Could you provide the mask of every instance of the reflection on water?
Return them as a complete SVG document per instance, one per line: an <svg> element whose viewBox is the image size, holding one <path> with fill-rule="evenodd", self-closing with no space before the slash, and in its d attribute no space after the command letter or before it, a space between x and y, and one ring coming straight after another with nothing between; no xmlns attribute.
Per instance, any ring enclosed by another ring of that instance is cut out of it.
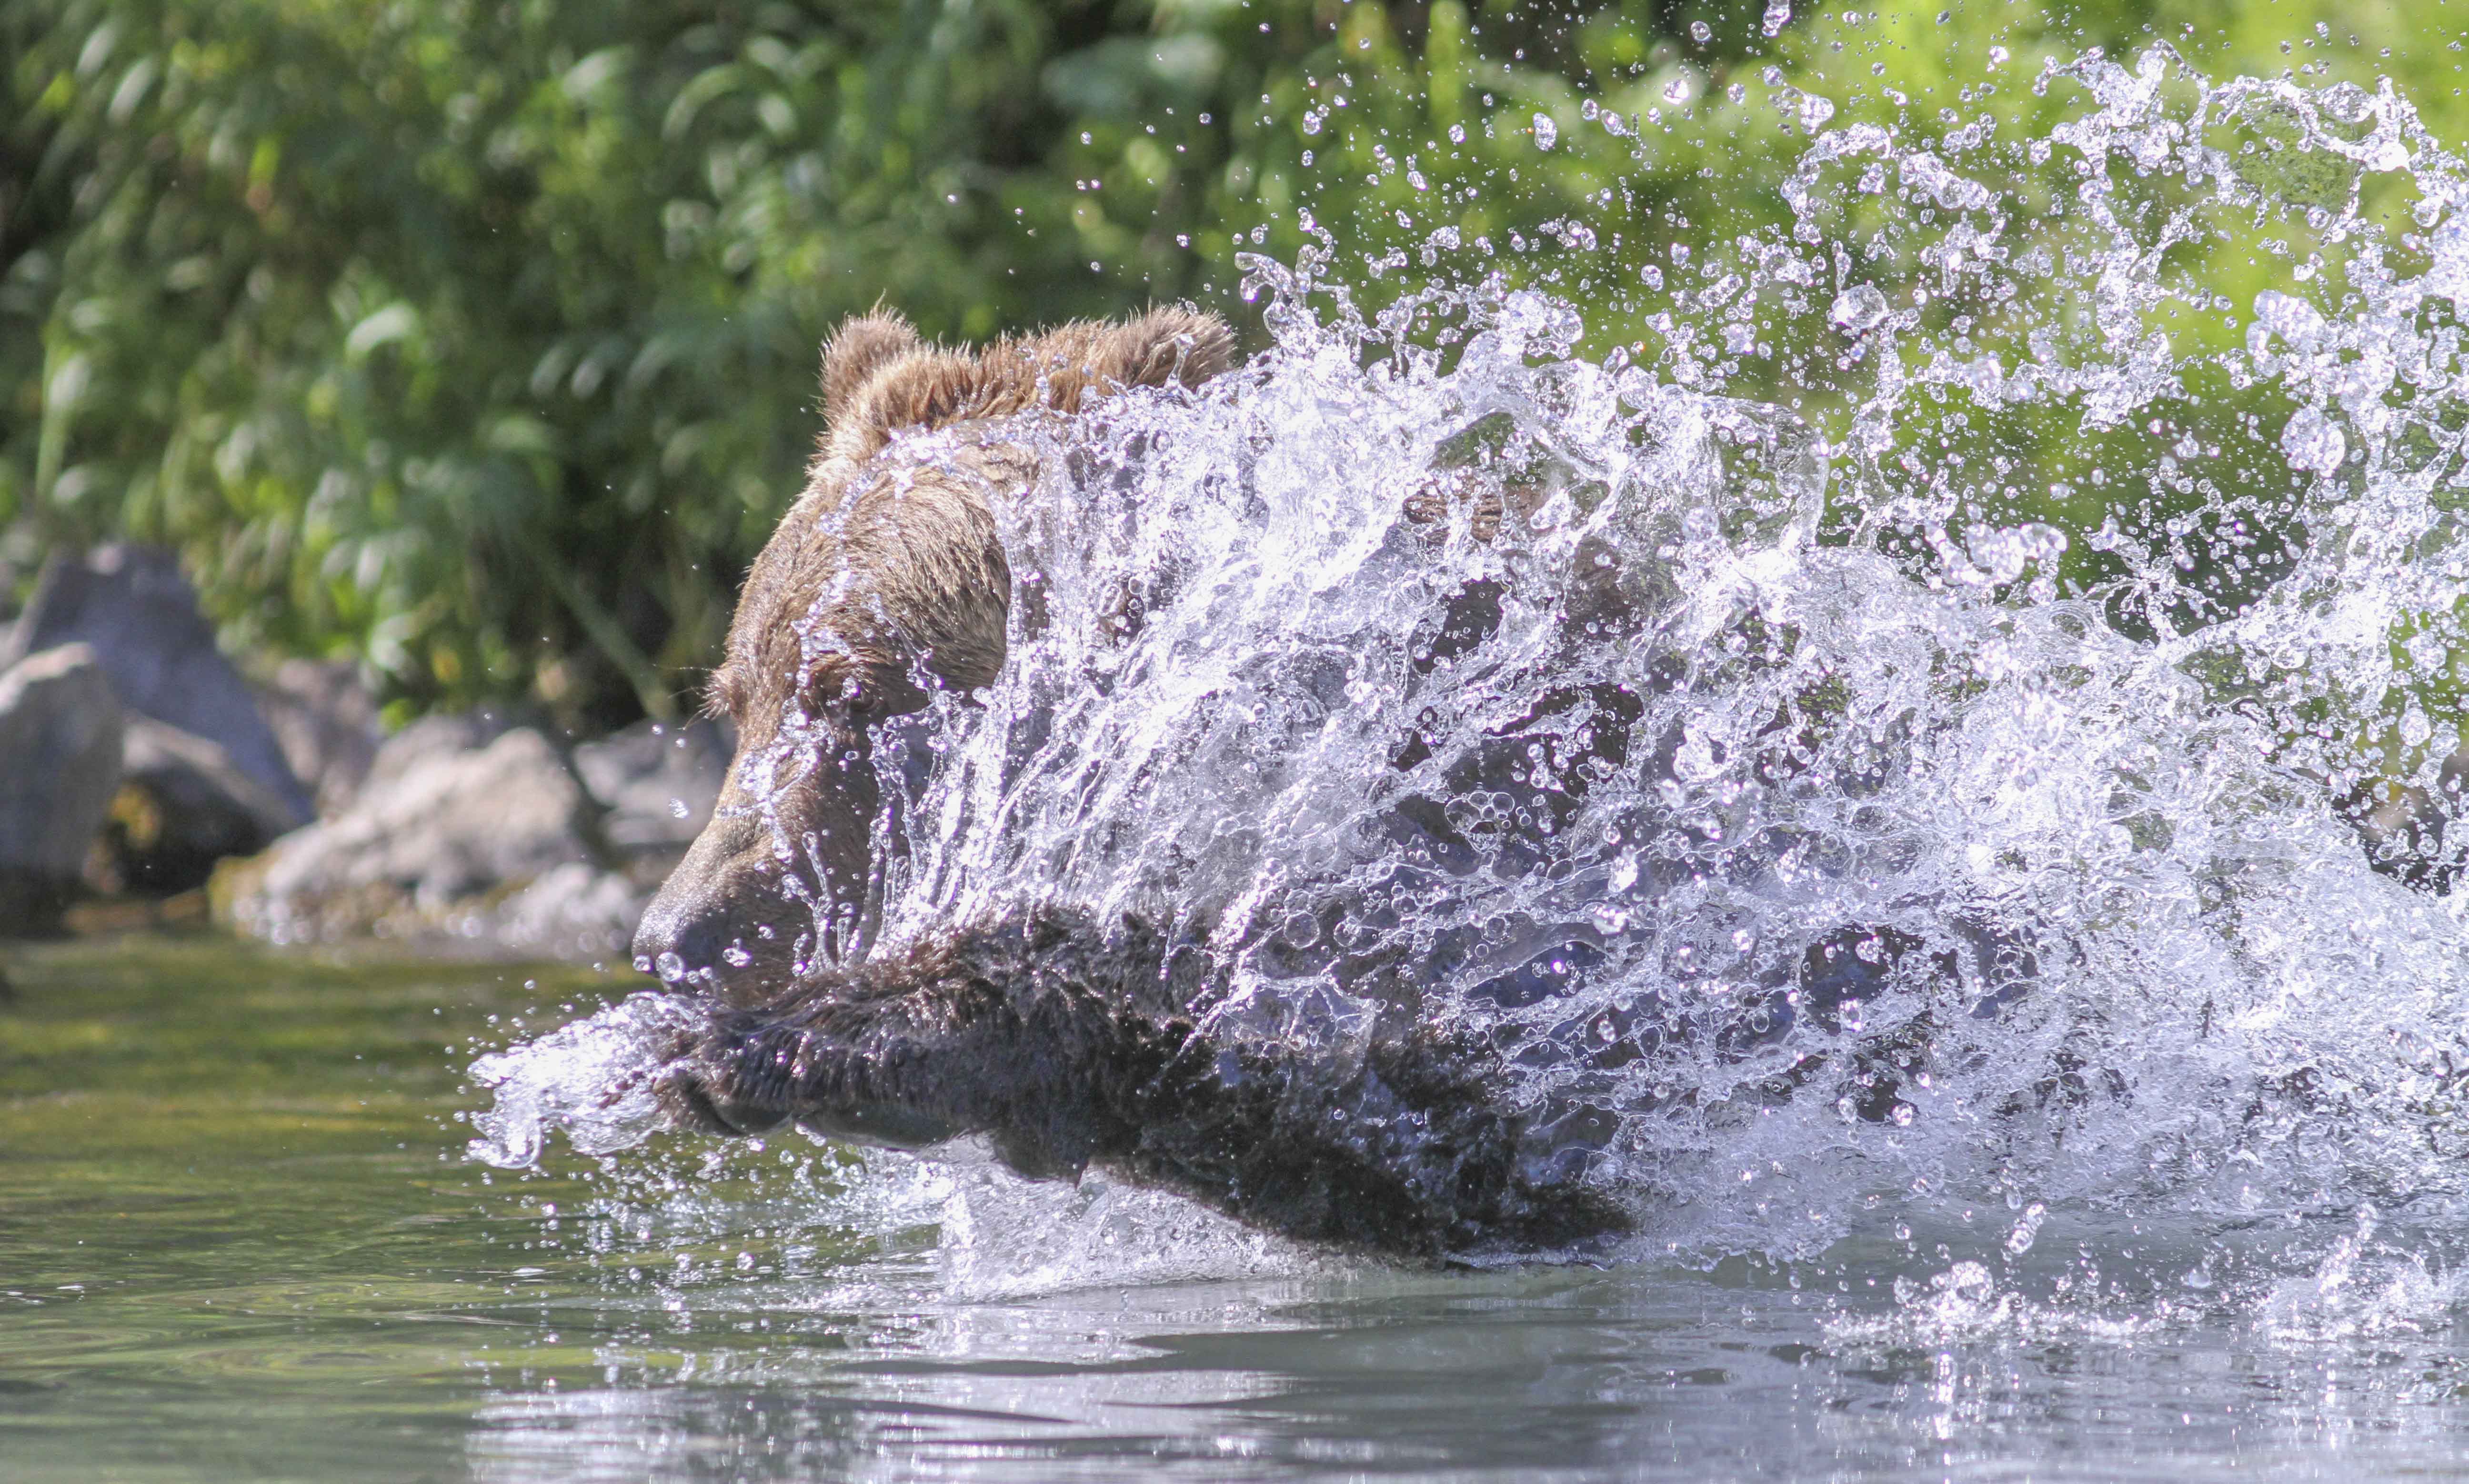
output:
<svg viewBox="0 0 2469 1484"><path fill-rule="evenodd" d="M0 1017L0 1468L9 1480L378 1477L437 1479L1282 1477L2322 1478L2453 1475L2469 1464L2451 1263L2391 1219L2328 1218L2218 1237L1996 1209L1933 1231L1876 1231L1801 1264L1463 1273L1403 1272L1240 1242L1199 1220L1105 1190L1019 1189L983 1167L851 1169L818 1145L640 1150L610 1172L572 1161L517 1180L462 1162L469 1043L517 1035L516 1010L560 1020L609 992L593 977L402 963L319 964L226 945L145 943L46 948L10 961L24 999ZM1111 1221L1154 1265L1216 1251L1237 1276L1040 1289L1022 1275L1090 1272L1087 1253L1036 1245L1040 1228L1101 1243ZM969 1250L968 1223L1007 1234L1003 1254Z"/></svg>

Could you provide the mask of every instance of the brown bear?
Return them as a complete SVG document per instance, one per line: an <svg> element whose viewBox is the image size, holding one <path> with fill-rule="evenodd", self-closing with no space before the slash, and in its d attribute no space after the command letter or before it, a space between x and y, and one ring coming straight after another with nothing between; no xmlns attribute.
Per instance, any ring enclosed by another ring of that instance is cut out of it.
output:
<svg viewBox="0 0 2469 1484"><path fill-rule="evenodd" d="M1049 906L1003 920L954 922L922 941L870 945L870 828L881 805L874 753L882 722L925 707L935 688L964 692L991 684L1004 666L1012 587L995 511L1028 489L1037 469L1011 418L1071 412L1125 388L1194 386L1230 366L1233 336L1218 318L1186 309L1162 309L1119 325L1077 324L971 353L933 348L889 313L852 319L826 346L822 381L828 429L804 493L751 568L708 703L738 726L740 754L714 819L647 911L635 940L636 962L706 1007L705 1029L661 1073L662 1101L687 1127L747 1135L793 1122L825 1135L912 1148L974 1133L1028 1176L1069 1176L1095 1162L1290 1235L1425 1257L1493 1245L1563 1246L1624 1227L1625 1211L1583 1181L1584 1158L1567 1158L1568 1129L1511 1112L1493 1048L1426 1007L1406 965L1356 964L1352 985L1383 1009L1350 1055L1330 1057L1271 1038L1213 1034L1202 1008L1222 995L1224 971L1199 931ZM1440 632L1481 627L1493 595L1478 585L1457 593ZM1430 522L1446 497L1435 496L1409 518Z"/></svg>
<svg viewBox="0 0 2469 1484"><path fill-rule="evenodd" d="M1004 664L1012 585L993 508L1028 487L1035 463L1004 430L1004 420L1038 407L1067 414L1124 387L1194 384L1227 367L1233 341L1221 320L1188 311L1157 311L1126 325L1073 324L1036 338L1000 341L976 355L930 348L899 318L883 313L849 320L825 347L822 386L828 429L802 494L750 569L721 663L707 682L707 709L736 724L740 754L713 819L645 914L635 955L674 981L681 964L738 1002L768 995L811 965L842 960L855 944L866 898L870 825L881 803L869 759L876 727L925 706L931 688L967 692L991 684ZM957 438L927 446L895 435L947 428Z"/></svg>

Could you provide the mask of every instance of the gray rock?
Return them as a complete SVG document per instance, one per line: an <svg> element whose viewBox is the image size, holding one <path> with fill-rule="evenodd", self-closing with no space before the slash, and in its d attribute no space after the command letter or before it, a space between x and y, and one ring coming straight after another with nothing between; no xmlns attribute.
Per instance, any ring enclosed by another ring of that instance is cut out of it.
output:
<svg viewBox="0 0 2469 1484"><path fill-rule="evenodd" d="M125 730L121 790L100 842L99 860L88 878L107 890L167 895L202 886L219 859L252 854L269 845L294 823L289 808L263 785L241 770L221 746L143 716L128 719Z"/></svg>
<svg viewBox="0 0 2469 1484"><path fill-rule="evenodd" d="M285 804L295 823L314 817L314 801L293 774L245 682L222 654L172 551L138 544L100 547L80 559L58 553L46 567L27 608L0 646L0 666L61 644L88 644L125 708L219 744L237 767Z"/></svg>
<svg viewBox="0 0 2469 1484"><path fill-rule="evenodd" d="M284 661L257 690L257 702L290 769L312 797L318 817L333 817L348 807L372 770L382 737L375 698L352 662L296 659Z"/></svg>
<svg viewBox="0 0 2469 1484"><path fill-rule="evenodd" d="M268 885L291 893L382 883L400 886L421 906L435 907L590 857L573 824L581 794L543 736L525 728L505 734L483 749L434 754L412 763L382 791L371 791L361 804L334 821L311 827L280 853L282 864L269 872Z"/></svg>
<svg viewBox="0 0 2469 1484"><path fill-rule="evenodd" d="M495 912L490 937L504 947L570 959L612 958L623 962L649 893L622 873L597 870L577 862L555 867L505 900Z"/></svg>
<svg viewBox="0 0 2469 1484"><path fill-rule="evenodd" d="M225 867L215 880L215 910L234 927L280 941L323 940L363 935L455 939L467 945L586 958L622 955L650 892L708 820L733 754L728 730L706 721L673 729L648 723L572 750L570 765L539 730L510 726L498 712L423 718L381 744L351 806L280 840L257 859Z"/></svg>
<svg viewBox="0 0 2469 1484"><path fill-rule="evenodd" d="M586 910L600 913L600 942L621 943L645 895L619 874L612 889L576 884L609 874L589 844L588 800L546 738L529 728L509 730L479 748L452 746L457 733L442 726L401 747L389 742L354 804L342 814L292 832L262 855L218 873L213 891L218 916L241 930L280 941L323 940L364 934L485 939L509 947L552 947L521 940L524 933L549 934L564 952L589 935ZM525 892L546 881L551 895L524 902Z"/></svg>
<svg viewBox="0 0 2469 1484"><path fill-rule="evenodd" d="M594 798L608 809L603 827L610 845L626 855L682 852L706 823L722 790L734 751L734 738L724 726L705 719L680 726L644 722L599 742L584 744L574 750L575 766Z"/></svg>
<svg viewBox="0 0 2469 1484"><path fill-rule="evenodd" d="M372 791L391 788L427 760L484 748L515 729L501 712L485 709L461 714L441 714L419 718L381 744L361 786Z"/></svg>
<svg viewBox="0 0 2469 1484"><path fill-rule="evenodd" d="M34 654L0 672L0 936L50 930L76 885L121 778L124 727L122 707L93 650L80 643Z"/></svg>

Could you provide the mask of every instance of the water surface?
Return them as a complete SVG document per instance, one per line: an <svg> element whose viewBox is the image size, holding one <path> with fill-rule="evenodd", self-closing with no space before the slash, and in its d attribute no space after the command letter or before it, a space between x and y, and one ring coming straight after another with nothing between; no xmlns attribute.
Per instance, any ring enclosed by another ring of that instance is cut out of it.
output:
<svg viewBox="0 0 2469 1484"><path fill-rule="evenodd" d="M0 1454L9 1479L1076 1477L2102 1479L2452 1477L2469 1465L2460 1334L2449 1280L2388 1224L2359 1241L2354 1212L2220 1237L2044 1215L2025 1254L2010 1259L2019 1214L1988 1209L1934 1234L1864 1231L1808 1264L1411 1272L1302 1255L1102 1190L1023 1192L986 1170L857 1169L803 1139L757 1149L682 1143L632 1152L608 1171L561 1152L519 1179L465 1161L470 1050L586 1009L625 985L587 971L292 957L209 940L138 939L11 950L19 1002L0 1016ZM1105 1281L1105 1271L1167 1272L1235 1274L1146 1284Z"/></svg>

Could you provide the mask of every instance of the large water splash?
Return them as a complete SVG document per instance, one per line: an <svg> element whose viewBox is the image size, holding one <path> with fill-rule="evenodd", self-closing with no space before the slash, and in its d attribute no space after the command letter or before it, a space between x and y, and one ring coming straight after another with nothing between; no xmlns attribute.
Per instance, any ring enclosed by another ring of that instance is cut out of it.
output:
<svg viewBox="0 0 2469 1484"><path fill-rule="evenodd" d="M1479 274L1361 313L1329 247L1247 267L1275 344L1200 394L1125 397L1073 422L1024 422L1042 482L1003 519L1016 586L1009 661L991 692L937 702L885 761L879 943L1040 902L1204 924L1231 971L1208 1023L1341 1060L1369 1025L1365 966L1408 969L1513 1069L1511 1096L1641 1214L1648 1247L1811 1252L1875 1211L2008 1199L2175 1211L2195 1221L2363 1203L2422 1217L2457 1205L2469 930L2439 831L2464 579L2461 314L2469 302L2469 174L2393 90L2201 78L2158 48L2128 66L2092 55L2040 80L2073 111L2040 136L2001 139L1986 118L1922 146L1788 98L1815 134L1787 190L1794 223L1675 270L1647 343L1589 360L1569 306ZM537 1043L497 1060L494 1158L522 1163L567 1109L596 1149L623 1137L592 1091L639 1083L609 1035ZM2242 305L2181 265L2182 243L2267 222L2288 267ZM1719 392L1779 364L1798 408ZM2382 871L2354 823L2382 800ZM2378 225L2396 192L2411 230Z"/></svg>

